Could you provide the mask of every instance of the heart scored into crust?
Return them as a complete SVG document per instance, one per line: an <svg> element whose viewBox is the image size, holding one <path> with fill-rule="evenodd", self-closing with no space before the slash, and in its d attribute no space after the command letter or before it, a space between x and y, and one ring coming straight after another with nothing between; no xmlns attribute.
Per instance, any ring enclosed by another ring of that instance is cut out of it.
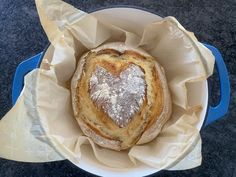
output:
<svg viewBox="0 0 236 177"><path fill-rule="evenodd" d="M95 71L90 79L90 95L92 100L98 107L103 109L114 122L120 127L125 127L130 121L133 118L134 114L138 112L143 102L145 95L146 84L143 71L138 65L131 64L128 68L122 71L119 76L115 76L107 71L106 69L100 66L96 66Z"/></svg>
<svg viewBox="0 0 236 177"><path fill-rule="evenodd" d="M108 44L90 51L81 57L71 82L71 92L74 115L83 133L90 138L97 144L103 147L115 150L121 150L129 148L136 144L141 144L149 142L157 136L165 122L167 121L171 113L171 102L167 84L163 70L156 60L144 51L140 49L129 48L124 43L116 43L112 45Z"/></svg>

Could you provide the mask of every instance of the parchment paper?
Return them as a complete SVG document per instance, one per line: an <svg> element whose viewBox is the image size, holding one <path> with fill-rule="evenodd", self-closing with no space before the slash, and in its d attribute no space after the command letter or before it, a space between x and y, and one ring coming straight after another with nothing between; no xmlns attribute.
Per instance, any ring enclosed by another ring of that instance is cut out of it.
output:
<svg viewBox="0 0 236 177"><path fill-rule="evenodd" d="M214 58L211 52L196 40L194 34L185 30L174 17L167 17L160 21L147 25L141 36L109 24L99 21L91 15L85 13L60 0L36 0L36 4L42 25L51 43L55 49L52 58L44 58L41 68L34 71L27 76L24 90L13 109L0 121L0 131L4 133L4 127L10 126L6 136L0 133L0 144L14 145L7 142L14 141L8 133L15 131L15 126L12 122L20 117L22 121L17 126L19 130L23 130L30 137L25 140L22 134L14 134L15 147L19 147L19 151L14 151L22 154L26 154L29 143L36 155L42 145L46 147L45 151L50 154L50 158L41 154L39 160L44 161L57 160L65 158L70 160L75 164L79 165L82 156L86 158L86 153L93 154L96 159L96 163L118 169L127 169L132 168L141 163L150 166L159 170L163 169L176 170L192 168L201 164L201 141L199 132L196 126L200 119L199 114L201 103L190 104L191 100L186 84L206 80L212 73L214 65ZM70 96L70 80L76 67L77 60L81 54L104 43L113 41L120 41L133 46L142 48L155 57L165 70L173 103L173 112L171 118L164 127L158 137L151 142L143 145L135 146L127 151L118 152L102 148L93 143L91 140L83 135L73 115ZM8 155L9 151L3 146L0 151L2 157L23 161L37 161L37 157L33 157L33 155L19 157L14 154ZM22 117L16 114L22 112ZM27 126L28 122L32 122Z"/></svg>

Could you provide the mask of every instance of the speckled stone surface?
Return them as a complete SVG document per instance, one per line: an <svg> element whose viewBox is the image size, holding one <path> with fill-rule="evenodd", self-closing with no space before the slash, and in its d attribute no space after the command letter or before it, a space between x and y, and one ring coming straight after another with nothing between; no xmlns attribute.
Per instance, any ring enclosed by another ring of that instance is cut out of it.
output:
<svg viewBox="0 0 236 177"><path fill-rule="evenodd" d="M87 12L102 8L118 5L131 5L148 9L163 16L175 16L180 22L184 26L189 30L194 32L200 41L209 43L215 46L221 51L228 69L231 83L231 101L229 111L227 115L202 130L201 133L203 144L202 153L203 157L203 161L201 166L194 169L182 171L163 171L151 176L162 177L236 177L236 0L210 0L206 1L200 0L157 0L159 1L149 0L138 1L130 0L107 0L109 1L95 0L82 1L74 0L67 0L72 4L81 9ZM1 0L0 3L0 117L3 117L6 112L11 108L11 91L13 76L16 68L19 63L25 59L41 52L48 43L47 38L40 24L33 0ZM85 176L90 177L94 176L79 169L66 160L58 162L33 164L29 163L16 162L3 159L0 159L0 177L64 177ZM219 98L219 81L216 72L209 80L211 93L210 100L210 104L216 104Z"/></svg>

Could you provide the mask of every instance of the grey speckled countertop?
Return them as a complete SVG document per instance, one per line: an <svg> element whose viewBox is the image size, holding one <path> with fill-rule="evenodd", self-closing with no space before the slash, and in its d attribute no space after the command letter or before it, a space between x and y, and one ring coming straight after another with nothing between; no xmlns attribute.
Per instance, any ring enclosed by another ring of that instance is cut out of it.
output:
<svg viewBox="0 0 236 177"><path fill-rule="evenodd" d="M107 0L109 1L95 0L82 1L74 0L67 0L73 5L85 11L92 11L99 8L109 7L115 5L131 5L145 8L164 16L175 16L180 22L184 26L189 30L194 32L200 41L209 43L215 46L221 51L227 66L231 83L231 102L228 114L221 119L215 122L201 131L203 143L202 153L203 157L203 161L201 166L194 169L183 171L164 171L154 175L160 177L187 177L191 176L196 177L236 177L236 0L210 0L206 1L202 0L147 0L139 1L130 0L126 1L122 0ZM48 43L47 38L40 24L33 0L1 0L0 3L0 118L11 108L11 91L13 76L16 68L19 63L25 59L41 52ZM77 168L68 161L64 161L48 163L41 163L37 164L16 162L3 159L0 159L0 177L58 177L93 176ZM219 97L219 86L216 72L209 80L211 93L210 98L210 104L216 104Z"/></svg>

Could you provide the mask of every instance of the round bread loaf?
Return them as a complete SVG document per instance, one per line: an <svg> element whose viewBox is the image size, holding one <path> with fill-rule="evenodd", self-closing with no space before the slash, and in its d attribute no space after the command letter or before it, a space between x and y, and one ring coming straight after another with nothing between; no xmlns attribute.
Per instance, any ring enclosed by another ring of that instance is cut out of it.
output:
<svg viewBox="0 0 236 177"><path fill-rule="evenodd" d="M141 144L149 142L156 137L165 123L171 115L171 100L163 68L158 64L157 60L140 48L127 47L124 43L117 42L103 45L84 54L79 60L78 65L71 82L71 87L72 103L75 117L78 122L81 129L85 135L89 137L97 144L103 147L115 150L120 150L127 149L136 144Z"/></svg>

